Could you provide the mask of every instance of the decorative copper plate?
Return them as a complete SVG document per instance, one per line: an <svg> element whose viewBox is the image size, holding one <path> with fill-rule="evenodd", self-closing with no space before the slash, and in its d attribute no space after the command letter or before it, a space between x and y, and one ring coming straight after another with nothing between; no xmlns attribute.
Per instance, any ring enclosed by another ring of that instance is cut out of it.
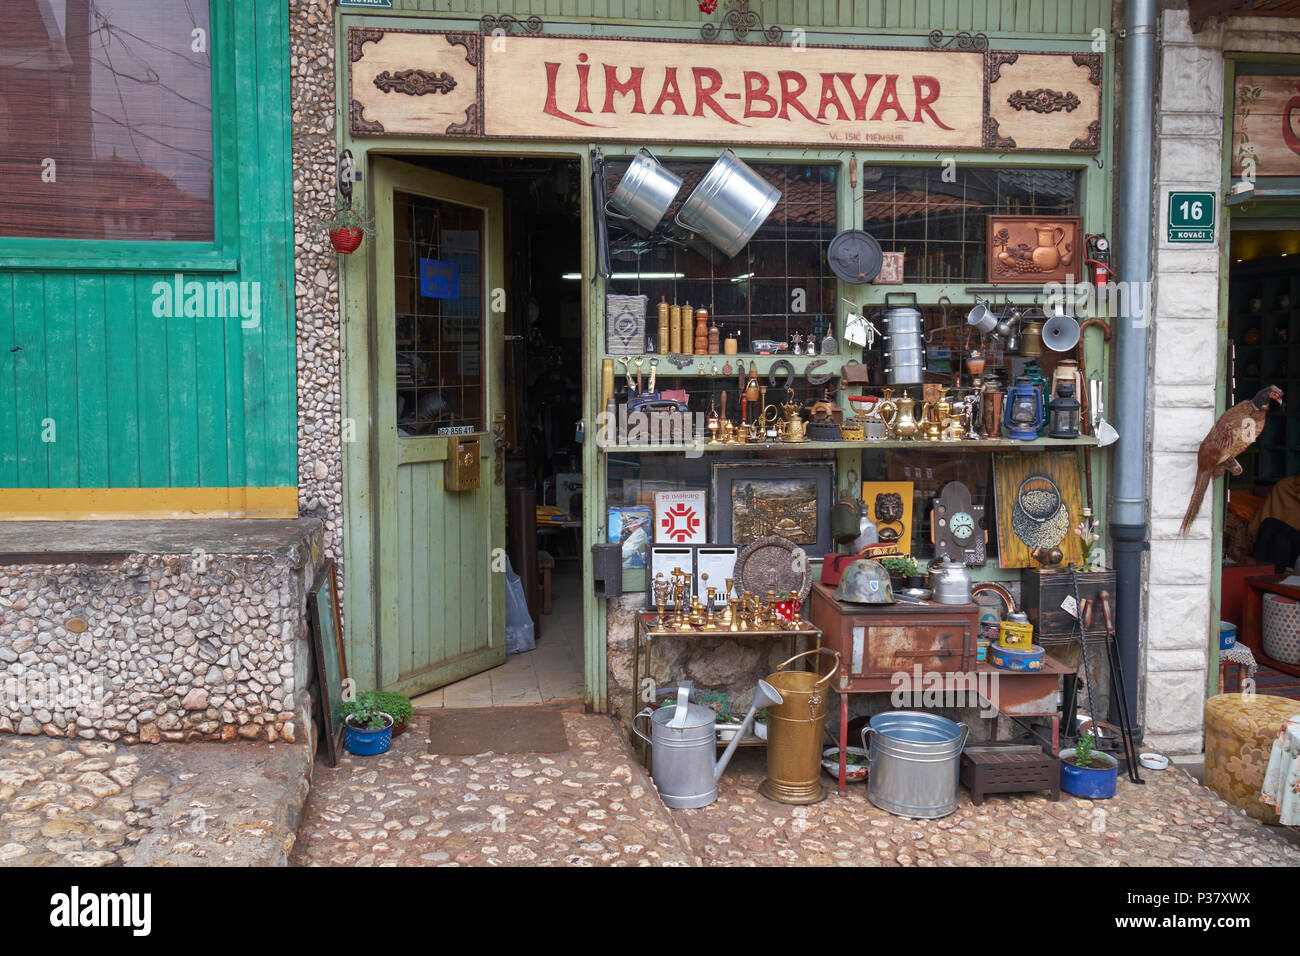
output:
<svg viewBox="0 0 1300 956"><path fill-rule="evenodd" d="M744 547L736 558L735 573L738 589L752 592L764 598L768 590L775 590L779 595L786 592L794 593L800 601L807 599L811 586L812 576L806 551L788 539L776 535L757 539Z"/></svg>

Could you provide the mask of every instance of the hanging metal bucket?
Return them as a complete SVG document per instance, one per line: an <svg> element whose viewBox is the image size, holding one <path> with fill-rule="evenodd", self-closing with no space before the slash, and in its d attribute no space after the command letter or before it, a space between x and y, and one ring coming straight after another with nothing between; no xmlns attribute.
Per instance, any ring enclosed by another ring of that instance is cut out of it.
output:
<svg viewBox="0 0 1300 956"><path fill-rule="evenodd" d="M727 148L681 205L674 221L678 226L705 239L730 258L738 254L770 214L782 194Z"/></svg>
<svg viewBox="0 0 1300 956"><path fill-rule="evenodd" d="M863 747L868 750L868 798L876 806L898 816L921 819L941 818L956 810L961 753L969 733L967 725L930 713L915 711L891 711L875 715L862 733Z"/></svg>
<svg viewBox="0 0 1300 956"><path fill-rule="evenodd" d="M767 798L787 804L802 805L815 803L825 798L827 793L821 781L822 740L827 708L827 687L841 664L839 652L823 648L797 654L779 665L778 670L768 676L767 683L779 692L784 702L768 708L767 776L758 789ZM783 670L799 658L817 654L833 655L833 667L823 677L811 672Z"/></svg>
<svg viewBox="0 0 1300 956"><path fill-rule="evenodd" d="M662 165L647 148L642 147L629 164L606 208L606 214L615 218L630 220L648 232L653 232L668 210L681 187L682 179Z"/></svg>

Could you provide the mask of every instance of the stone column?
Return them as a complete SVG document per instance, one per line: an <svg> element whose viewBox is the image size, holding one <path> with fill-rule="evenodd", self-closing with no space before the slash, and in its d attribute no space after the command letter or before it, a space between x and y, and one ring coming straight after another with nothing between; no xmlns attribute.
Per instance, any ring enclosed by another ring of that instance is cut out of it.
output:
<svg viewBox="0 0 1300 956"><path fill-rule="evenodd" d="M1157 214L1153 223L1154 298L1151 309L1150 464L1151 540L1145 617L1143 723L1150 746L1169 752L1200 752L1212 606L1212 506L1208 497L1187 538L1176 535L1194 484L1198 445L1215 420L1218 348L1219 244L1228 241L1224 232L1213 245L1171 245L1165 240L1164 215L1170 190L1220 191L1224 133L1222 28L1212 23L1192 35L1186 9L1162 11L1161 23L1156 156Z"/></svg>

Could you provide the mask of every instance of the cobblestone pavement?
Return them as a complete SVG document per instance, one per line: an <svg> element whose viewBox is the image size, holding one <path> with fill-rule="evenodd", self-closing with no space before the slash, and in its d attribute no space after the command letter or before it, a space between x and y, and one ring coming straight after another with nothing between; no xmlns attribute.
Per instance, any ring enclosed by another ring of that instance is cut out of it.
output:
<svg viewBox="0 0 1300 956"><path fill-rule="evenodd" d="M633 759L616 724L601 715L565 714L571 750L549 757L538 755L437 756L426 754L427 723L420 717L383 757L343 757L337 770L318 765L291 863L309 865L745 865L1122 865L1127 864L1300 865L1300 850L1224 803L1182 771L1148 772L1144 788L1122 781L1116 799L1094 802L1063 795L1057 804L1038 794L994 795L975 808L963 788L958 812L938 821L908 821L872 807L861 784L808 808L771 803L755 792L766 768L763 750L741 750L722 779L719 802L703 810L665 810Z"/></svg>
<svg viewBox="0 0 1300 956"><path fill-rule="evenodd" d="M306 744L208 743L126 745L100 741L72 741L47 737L0 735L0 864L17 866L218 865L284 865L294 837L310 771Z"/></svg>
<svg viewBox="0 0 1300 956"><path fill-rule="evenodd" d="M1143 771L1146 785L1134 785L1121 776L1116 798L1098 802L1063 794L1054 804L1045 793L987 795L982 806L973 806L965 789L959 789L959 807L951 816L931 821L906 820L877 809L866 798L865 784L850 784L843 798L835 792L824 802L800 808L777 803L758 795L756 788L765 776L765 754L761 749L739 752L721 781L719 801L706 809L673 811L673 821L684 831L693 851L705 864L924 866L1048 865L1112 866L1117 865L1300 866L1300 848L1228 805L1181 770Z"/></svg>
<svg viewBox="0 0 1300 956"><path fill-rule="evenodd" d="M614 722L606 715L564 714L570 750L549 756L534 754L456 756L427 754L428 717L418 715L388 753L374 758L342 754L337 770L318 763L291 864L304 865L576 865L682 865L696 862L642 770L635 764Z"/></svg>

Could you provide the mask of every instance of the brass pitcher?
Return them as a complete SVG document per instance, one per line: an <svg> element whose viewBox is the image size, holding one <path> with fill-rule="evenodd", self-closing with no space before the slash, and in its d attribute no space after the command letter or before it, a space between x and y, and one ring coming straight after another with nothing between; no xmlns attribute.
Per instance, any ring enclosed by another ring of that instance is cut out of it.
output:
<svg viewBox="0 0 1300 956"><path fill-rule="evenodd" d="M914 439L921 430L922 426L913 413L916 403L910 396L904 394L895 401L896 411L894 419L890 424L897 438L907 440Z"/></svg>
<svg viewBox="0 0 1300 956"><path fill-rule="evenodd" d="M926 401L922 405L920 424L922 436L926 441L940 441L943 421L938 410L939 403Z"/></svg>
<svg viewBox="0 0 1300 956"><path fill-rule="evenodd" d="M808 440L806 436L806 424L801 416L801 405L791 400L781 406L784 418L780 426L781 439L786 442L804 442Z"/></svg>

